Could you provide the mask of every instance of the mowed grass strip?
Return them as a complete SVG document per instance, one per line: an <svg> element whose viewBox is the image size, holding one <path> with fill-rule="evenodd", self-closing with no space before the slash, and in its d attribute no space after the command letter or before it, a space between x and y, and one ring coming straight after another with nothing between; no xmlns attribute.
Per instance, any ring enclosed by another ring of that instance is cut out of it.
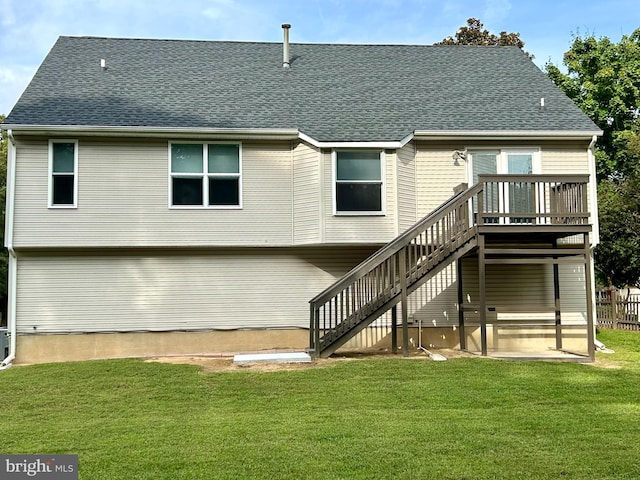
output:
<svg viewBox="0 0 640 480"><path fill-rule="evenodd" d="M463 358L440 362L418 359L375 359L335 362L323 368L262 372L249 369L204 374L197 366L114 360L16 367L0 373L0 437L2 454L78 453L81 479L365 479L504 479L640 479L640 333L604 331L598 336L616 355L598 354L598 365Z"/></svg>

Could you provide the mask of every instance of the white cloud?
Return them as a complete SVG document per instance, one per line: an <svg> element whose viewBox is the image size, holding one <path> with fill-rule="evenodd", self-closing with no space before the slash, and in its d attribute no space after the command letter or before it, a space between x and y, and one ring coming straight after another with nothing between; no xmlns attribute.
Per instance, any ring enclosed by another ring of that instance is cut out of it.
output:
<svg viewBox="0 0 640 480"><path fill-rule="evenodd" d="M0 69L0 85L2 85L2 90L0 94L0 114L8 114L15 104L34 74L34 70L30 67L16 66L9 65Z"/></svg>
<svg viewBox="0 0 640 480"><path fill-rule="evenodd" d="M510 0L486 0L485 4L485 8L482 19L483 23L490 25L495 24L499 24L504 21L507 17L511 8L511 4Z"/></svg>
<svg viewBox="0 0 640 480"><path fill-rule="evenodd" d="M13 6L11 0L0 0L0 25L3 27L10 27L16 24L16 17Z"/></svg>
<svg viewBox="0 0 640 480"><path fill-rule="evenodd" d="M206 9L202 12L204 16L213 20L217 20L222 18L224 17L224 13L222 9L218 8L211 7Z"/></svg>
<svg viewBox="0 0 640 480"><path fill-rule="evenodd" d="M214 20L218 20L233 15L232 11L238 8L233 0L216 0L208 3L211 5L202 11L203 15L206 17Z"/></svg>

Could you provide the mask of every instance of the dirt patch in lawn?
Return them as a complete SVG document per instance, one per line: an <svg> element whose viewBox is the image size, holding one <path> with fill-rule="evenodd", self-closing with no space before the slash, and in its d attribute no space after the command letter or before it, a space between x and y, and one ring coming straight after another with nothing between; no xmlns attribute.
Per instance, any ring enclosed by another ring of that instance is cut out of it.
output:
<svg viewBox="0 0 640 480"><path fill-rule="evenodd" d="M265 372L295 370L302 370L312 368L323 368L339 362L364 360L375 358L404 359L408 361L434 361L423 351L414 348L409 351L409 357L403 357L402 353L394 354L387 350L342 350L328 358L317 359L307 363L288 363L262 362L234 364L232 355L217 354L213 355L158 356L148 358L144 361L178 364L188 364L200 366L203 372L246 371L261 371ZM454 349L432 349L431 353L441 355L450 360L460 358L483 358L478 355ZM615 362L615 355L607 356L597 355L595 362L585 364L595 367L611 369L618 369L622 367ZM556 358L545 361L558 361ZM267 353L275 353L271 351Z"/></svg>
<svg viewBox="0 0 640 480"><path fill-rule="evenodd" d="M235 371L243 370L262 371L268 372L273 371L300 370L311 368L322 368L340 361L354 361L375 358L403 358L402 353L394 354L386 350L355 350L353 351L341 351L328 358L319 359L304 363L288 363L262 362L234 364L232 356L209 356L205 355L165 356L148 358L144 361L177 364L190 364L200 366L204 372ZM476 357L476 355L452 349L440 349L431 351L441 355L448 359L468 357ZM411 349L406 360L421 360L432 361L426 353L420 350Z"/></svg>

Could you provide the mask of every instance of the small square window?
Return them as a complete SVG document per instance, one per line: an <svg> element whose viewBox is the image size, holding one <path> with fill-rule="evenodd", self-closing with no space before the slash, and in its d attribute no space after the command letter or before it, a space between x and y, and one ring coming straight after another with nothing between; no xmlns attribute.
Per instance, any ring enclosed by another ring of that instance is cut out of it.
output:
<svg viewBox="0 0 640 480"><path fill-rule="evenodd" d="M222 205L235 206L239 205L239 178L225 178L209 177L209 205Z"/></svg>
<svg viewBox="0 0 640 480"><path fill-rule="evenodd" d="M202 180L201 178L187 178L175 177L172 179L173 193L173 204L182 206L191 205L202 205L203 201Z"/></svg>
<svg viewBox="0 0 640 480"><path fill-rule="evenodd" d="M172 173L203 173L203 147L199 144L173 144L172 148L171 167Z"/></svg>
<svg viewBox="0 0 640 480"><path fill-rule="evenodd" d="M239 145L208 144L208 173L213 174L240 174L239 153Z"/></svg>

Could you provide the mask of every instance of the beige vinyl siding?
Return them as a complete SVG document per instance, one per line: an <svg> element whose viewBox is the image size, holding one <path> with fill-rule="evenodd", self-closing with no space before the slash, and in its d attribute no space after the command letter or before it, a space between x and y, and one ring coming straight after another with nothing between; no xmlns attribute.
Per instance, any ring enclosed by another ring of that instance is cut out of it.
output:
<svg viewBox="0 0 640 480"><path fill-rule="evenodd" d="M569 265L559 265L560 291L562 322L565 324L572 324L581 325L586 324L587 320L586 316L587 304L585 276L585 269L583 265Z"/></svg>
<svg viewBox="0 0 640 480"><path fill-rule="evenodd" d="M541 153L542 173L547 174L589 174L588 158L586 145L571 145L566 147L552 146L547 147L543 146Z"/></svg>
<svg viewBox="0 0 640 480"><path fill-rule="evenodd" d="M14 244L16 248L48 246L80 247L103 246L141 246L292 245L292 193L291 142L242 143L242 177L243 209L169 209L168 176L168 140L139 141L79 138L78 209L47 209L47 140L19 142L17 151L15 233Z"/></svg>
<svg viewBox="0 0 640 480"><path fill-rule="evenodd" d="M532 320L554 320L554 312L538 313L514 312L509 308L518 308L524 305L532 305L542 307L555 307L553 287L553 266L548 264L525 264L523 265L488 265L486 273L487 308L496 308L496 313L489 312L488 322L492 317L501 320L525 321ZM454 262L427 282L409 297L409 314L415 321L421 320L424 327L458 326L458 312L457 305L458 295L457 268ZM586 297L583 265L561 264L559 269L562 323L566 325L584 325L586 321ZM463 269L463 297L466 305L478 306L478 273L477 258L462 259ZM477 323L479 316L468 313L466 318Z"/></svg>
<svg viewBox="0 0 640 480"><path fill-rule="evenodd" d="M386 243L394 238L397 234L397 222L396 167L396 153L388 150L385 154L385 180L383 195L386 213L382 215L334 215L333 192L334 177L333 172L332 155L330 149L322 153L324 186L323 197L324 225L324 242L329 244L342 243Z"/></svg>
<svg viewBox="0 0 640 480"><path fill-rule="evenodd" d="M293 212L294 244L298 245L320 243L321 239L321 178L320 169L321 155L319 149L303 143L298 143L293 150Z"/></svg>
<svg viewBox="0 0 640 480"><path fill-rule="evenodd" d="M521 313L509 311L509 306L518 308L524 305L535 305L545 307L554 307L555 303L553 292L553 266L542 265L489 265L487 269L487 307L497 307L497 320L521 320L536 319L551 320L555 319L553 311L542 314ZM423 326L430 327L454 326L458 324L458 284L456 276L456 266L454 262L413 293L409 298L409 314L415 321L421 320ZM559 265L560 287L560 303L563 325L582 325L586 323L586 296L583 265ZM467 259L462 261L465 269L463 288L465 304L478 304L478 267L474 259Z"/></svg>
<svg viewBox="0 0 640 480"><path fill-rule="evenodd" d="M552 320L556 317L553 312L531 314L509 311L510 307L518 308L528 304L544 307L554 307L555 303L553 291L553 266L542 265L490 265L487 269L487 307L497 307L496 319L520 321L533 320ZM442 327L458 325L458 283L456 262L446 267L409 296L409 316L413 323L422 322L422 327ZM584 265L559 265L561 315L563 325L584 325L586 321L586 287L584 279ZM478 306L479 302L478 293L478 268L476 259L463 259L464 277L463 289L465 304ZM472 318L478 319L477 315L466 315Z"/></svg>
<svg viewBox="0 0 640 480"><path fill-rule="evenodd" d="M371 249L341 247L337 249L288 249L276 248L219 250L198 254L97 255L81 256L35 256L21 257L18 262L17 325L19 333L57 333L127 331L155 331L298 327L308 328L309 323L309 300L371 253Z"/></svg>
<svg viewBox="0 0 640 480"><path fill-rule="evenodd" d="M536 307L554 308L555 304L553 285L553 266L549 264L522 264L518 265L487 265L486 274L487 308L496 307L496 313L489 313L499 320L525 321L533 318L549 320L554 319L554 313L519 313L510 311L510 307L517 308L527 304ZM559 266L561 314L563 325L581 325L586 323L586 298L583 266L576 264L564 264ZM463 259L463 290L466 301L476 305L479 301L478 294L478 265L476 259Z"/></svg>
<svg viewBox="0 0 640 480"><path fill-rule="evenodd" d="M454 187L466 181L466 163L462 161L455 162L452 157L453 150L461 149L460 146L436 143L432 144L420 143L416 145L416 158L417 212L418 218L425 216L451 197L452 197Z"/></svg>
<svg viewBox="0 0 640 480"><path fill-rule="evenodd" d="M416 165L415 144L409 143L397 151L397 171L398 193L398 229L399 233L403 232L414 224L417 220L416 185Z"/></svg>
<svg viewBox="0 0 640 480"><path fill-rule="evenodd" d="M437 327L458 325L458 294L457 267L455 261L442 270L409 296L409 316L413 319L413 323L421 322L423 327Z"/></svg>

